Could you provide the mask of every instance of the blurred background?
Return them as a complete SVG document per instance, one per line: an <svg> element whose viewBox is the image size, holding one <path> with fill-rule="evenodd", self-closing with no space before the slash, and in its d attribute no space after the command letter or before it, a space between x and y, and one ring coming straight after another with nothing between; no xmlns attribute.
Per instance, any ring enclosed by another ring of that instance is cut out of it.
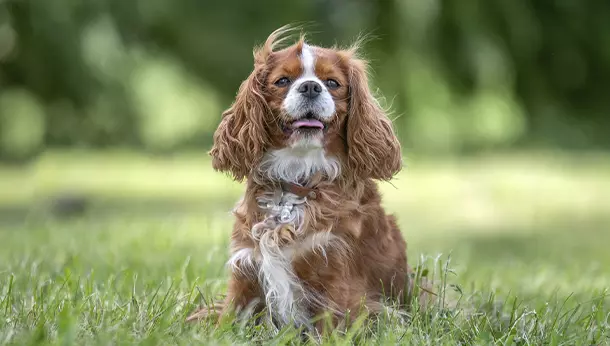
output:
<svg viewBox="0 0 610 346"><path fill-rule="evenodd" d="M374 82L395 110L396 126L407 149L434 154L458 154L486 150L531 147L556 147L574 149L609 148L610 102L610 2L498 0L492 1L393 0L379 1L350 0L276 1L254 2L230 0L220 2L183 0L63 0L59 1L7 0L0 1L0 157L4 160L27 160L49 148L91 149L126 148L152 153L167 153L185 149L208 149L221 112L230 104L239 85L252 68L252 47L262 42L272 30L290 22L304 24L313 44L349 44L361 33L372 37L365 50L374 68Z"/></svg>
<svg viewBox="0 0 610 346"><path fill-rule="evenodd" d="M575 257L588 264L601 259L610 231L610 1L479 0L385 0L237 1L163 0L0 0L0 228L24 232L47 222L88 218L73 231L80 236L101 224L123 236L126 223L146 234L150 225L166 224L169 234L185 232L184 245L188 251L199 251L193 235L207 239L211 233L224 240L232 222L227 213L243 188L221 174L213 172L206 154L222 112L231 103L240 83L252 69L252 46L262 43L271 31L287 23L303 24L311 43L319 45L348 44L364 33L371 37L364 49L373 66L373 83L394 111L395 125L404 147L407 166L392 185L383 183L387 207L398 215L414 251L457 251L463 256L472 252L484 264L505 256L524 260L556 254L557 262L573 263ZM13 235L5 249L18 243L27 249L28 241ZM152 232L169 243L178 239ZM144 223L137 227L126 221L135 219Z"/></svg>

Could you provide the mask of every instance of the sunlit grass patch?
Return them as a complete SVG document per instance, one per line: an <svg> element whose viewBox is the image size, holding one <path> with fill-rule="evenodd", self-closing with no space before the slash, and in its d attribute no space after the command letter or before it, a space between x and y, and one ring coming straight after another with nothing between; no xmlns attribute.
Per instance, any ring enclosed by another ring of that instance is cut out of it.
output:
<svg viewBox="0 0 610 346"><path fill-rule="evenodd" d="M209 159L195 153L160 159L131 154L51 153L23 171L0 168L1 185L12 198L2 197L0 223L0 342L23 344L54 343L96 344L196 344L301 343L300 332L289 327L276 332L270 327L247 324L213 323L185 324L183 319L199 305L225 291L229 236L232 223L230 208L242 192L242 186L211 170ZM322 340L327 344L503 344L507 345L576 344L607 344L610 325L609 275L610 259L610 158L551 157L519 156L415 161L390 184L382 184L385 206L396 215L409 245L410 264L426 267L438 290L460 303L454 308L410 313L400 319L390 314L373 323L364 322L346 331L338 331ZM45 209L45 203L67 192L92 201L81 213L58 215ZM29 208L23 220L12 217L12 206Z"/></svg>
<svg viewBox="0 0 610 346"><path fill-rule="evenodd" d="M205 227L180 226L175 222L174 236L170 236L168 227L153 227L151 223L127 223L133 232L127 233L103 227L90 229L91 234L76 234L80 224L47 226L29 230L30 246L16 242L12 250L3 252L2 262L7 266L0 274L0 307L6 317L0 321L0 338L15 343L110 343L181 344L204 343L224 344L275 343L298 343L302 341L301 333L289 326L278 331L267 325L233 324L228 319L219 325L209 322L186 324L183 319L203 301L201 294L208 300L225 289L223 262L227 259L226 244L219 246L207 243L196 234ZM372 343L377 344L557 344L602 344L608 341L610 302L607 291L587 286L588 277L576 278L575 294L549 290L559 279L545 274L539 279L550 288L538 290L537 283L515 279L520 275L536 277L535 272L545 267L502 266L497 273L476 269L476 260L467 262L468 272L455 271L446 255L420 261L427 277L434 279L438 300L453 301L448 309L434 306L428 311L414 310L401 316L385 314L369 323L364 321L347 330L339 330L322 338L324 344ZM189 244L180 240L187 236L193 239ZM26 249L36 243L35 249Z"/></svg>

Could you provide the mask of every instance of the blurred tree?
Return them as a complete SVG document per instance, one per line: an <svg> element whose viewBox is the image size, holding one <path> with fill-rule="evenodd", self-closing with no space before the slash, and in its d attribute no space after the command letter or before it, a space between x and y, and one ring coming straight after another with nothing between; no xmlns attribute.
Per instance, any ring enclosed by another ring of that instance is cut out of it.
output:
<svg viewBox="0 0 610 346"><path fill-rule="evenodd" d="M408 115L403 113L407 110L407 97L408 93L404 79L408 72L405 59L404 48L409 44L408 39L404 32L407 26L403 25L404 15L397 1L380 1L372 3L376 4L371 16L373 37L368 46L371 52L370 56L375 63L373 67L376 84L385 91L386 102L397 112L395 122L397 128L403 128L409 125L405 120ZM397 79L396 76L403 76Z"/></svg>
<svg viewBox="0 0 610 346"><path fill-rule="evenodd" d="M373 36L365 47L374 69L373 79L395 111L397 128L410 147L429 147L435 150L447 151L527 144L546 144L573 147L610 146L610 97L610 1L591 1L465 0L461 2L442 0L362 0L268 1L122 0L13 0L0 2L0 158L26 157L47 146L73 146L100 147L124 145L165 152L191 145L208 146L222 109L230 103L239 85L252 68L252 46L261 43L272 30L286 23L305 23L314 44L347 44L361 33Z"/></svg>
<svg viewBox="0 0 610 346"><path fill-rule="evenodd" d="M531 139L577 147L606 146L610 143L608 133L610 122L610 98L606 97L610 91L610 22L610 1L575 2L571 1L555 1L497 0L493 1L469 0L460 3L444 0L440 4L435 45L436 56L442 61L448 79L453 87L468 96L476 87L487 87L493 83L501 83L515 91L520 101L527 110L529 134ZM486 59L486 54L497 57Z"/></svg>
<svg viewBox="0 0 610 346"><path fill-rule="evenodd" d="M89 23L104 12L103 3L87 1L52 2L42 1L12 1L3 3L4 10L10 14L9 20L3 24L9 26L17 33L17 44L0 68L3 89L24 88L38 97L45 106L44 136L43 144L53 146L70 146L77 145L98 146L115 145L129 142L134 130L133 114L119 83L106 85L94 75L83 56L83 42L81 34ZM107 111L101 114L94 110L99 96L107 93L113 95L106 98L103 106ZM113 122L120 124L109 129L99 124ZM3 150L3 155L8 155L7 150Z"/></svg>

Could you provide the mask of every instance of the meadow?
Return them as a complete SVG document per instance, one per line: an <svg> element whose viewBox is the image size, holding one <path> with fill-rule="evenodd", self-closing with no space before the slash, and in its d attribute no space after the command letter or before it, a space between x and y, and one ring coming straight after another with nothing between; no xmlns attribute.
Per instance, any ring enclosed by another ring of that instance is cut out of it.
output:
<svg viewBox="0 0 610 346"><path fill-rule="evenodd" d="M304 342L291 327L276 331L265 326L224 322L217 326L209 323L185 324L183 319L199 305L222 293L227 281L224 264L228 257L228 236L232 221L229 211L243 188L223 175L212 171L205 153L186 153L163 158L123 152L101 153L74 151L47 153L26 167L0 166L0 344L291 344ZM407 157L405 170L390 183L381 183L386 209L396 214L409 246L410 262L436 281L438 292L458 299L457 308L414 311L404 316L384 315L375 323L357 323L352 329L325 337L323 344L351 344L358 343L432 345L610 345L610 155L598 153L527 152L447 158Z"/></svg>

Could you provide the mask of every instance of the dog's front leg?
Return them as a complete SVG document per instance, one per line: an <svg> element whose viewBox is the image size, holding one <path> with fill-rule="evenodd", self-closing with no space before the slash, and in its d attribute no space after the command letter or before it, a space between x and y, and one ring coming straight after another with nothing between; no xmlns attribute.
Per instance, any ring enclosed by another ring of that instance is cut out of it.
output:
<svg viewBox="0 0 610 346"><path fill-rule="evenodd" d="M249 317L261 311L263 307L260 287L258 282L255 278L251 278L239 272L233 272L228 284L228 288L226 296L222 302L213 304L201 308L187 318L187 321L197 321L213 317L217 317L219 322L226 316L234 312L240 317Z"/></svg>
<svg viewBox="0 0 610 346"><path fill-rule="evenodd" d="M262 292L258 280L239 273L233 273L228 284L228 288L227 295L224 302L224 307L221 313L221 316L234 312L243 317L251 316L261 311L263 306L261 298L262 296Z"/></svg>

